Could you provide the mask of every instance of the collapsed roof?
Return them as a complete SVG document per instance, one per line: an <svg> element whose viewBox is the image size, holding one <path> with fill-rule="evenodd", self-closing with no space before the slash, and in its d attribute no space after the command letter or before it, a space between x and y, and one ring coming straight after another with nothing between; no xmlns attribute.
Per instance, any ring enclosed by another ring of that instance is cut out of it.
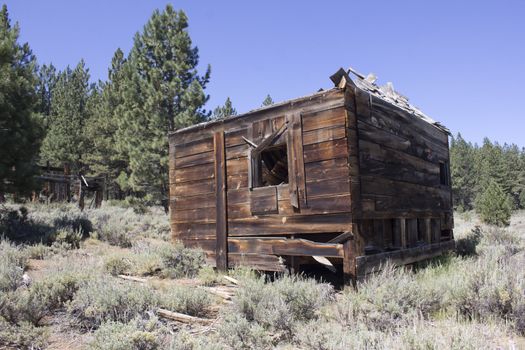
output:
<svg viewBox="0 0 525 350"><path fill-rule="evenodd" d="M450 134L449 130L441 124L428 116L416 107L409 103L408 98L395 91L392 83L388 81L385 85L381 86L375 84L377 77L372 73L368 74L366 77L350 67L347 71L341 68L333 75L330 78L334 83L336 87L343 88L347 83L355 86L362 90L367 92L374 96L379 98L423 120L428 123L433 125L447 133ZM351 72L357 79L353 80L348 76Z"/></svg>

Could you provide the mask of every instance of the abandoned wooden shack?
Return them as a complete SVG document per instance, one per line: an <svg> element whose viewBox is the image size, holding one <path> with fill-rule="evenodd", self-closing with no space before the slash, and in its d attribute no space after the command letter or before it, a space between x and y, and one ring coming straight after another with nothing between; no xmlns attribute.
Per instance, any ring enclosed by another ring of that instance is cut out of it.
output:
<svg viewBox="0 0 525 350"><path fill-rule="evenodd" d="M105 177L88 177L81 174L75 175L71 175L70 167L66 164L62 167L53 167L48 164L39 167L40 173L37 177L41 190L37 193L33 193L33 201L39 201L47 203L54 202L70 202L75 201L82 210L85 206L85 197L87 193L92 194L91 202L88 207L99 208L103 200L105 187Z"/></svg>
<svg viewBox="0 0 525 350"><path fill-rule="evenodd" d="M173 238L191 247L201 247L220 269L241 264L264 270L277 271L318 261L325 264L342 265L345 277L355 279L372 272L388 260L396 264L407 264L437 256L453 247L453 223L449 165L448 130L425 115L394 90L391 84L377 86L373 74L366 77L351 69L347 71L341 69L331 77L335 88L255 110L245 114L207 122L175 131L169 135L170 155L170 219Z"/></svg>

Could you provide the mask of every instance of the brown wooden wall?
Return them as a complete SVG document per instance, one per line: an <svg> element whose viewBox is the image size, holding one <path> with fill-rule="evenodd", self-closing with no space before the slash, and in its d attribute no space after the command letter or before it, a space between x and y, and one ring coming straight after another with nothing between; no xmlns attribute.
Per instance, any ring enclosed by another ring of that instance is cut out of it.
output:
<svg viewBox="0 0 525 350"><path fill-rule="evenodd" d="M451 186L440 184L440 163L449 164L448 136L444 131L377 97L355 88L351 95L349 111L356 114L357 125L361 205L360 226L366 237L366 244L381 249L409 247L422 243L434 243L451 234L452 225ZM400 231L405 233L401 238Z"/></svg>
<svg viewBox="0 0 525 350"><path fill-rule="evenodd" d="M173 236L188 245L201 247L219 264L245 263L262 269L277 270L282 266L278 256L317 255L344 258L344 270L355 276L355 258L365 254L367 246L382 251L414 247L420 243L433 243L452 238L451 188L440 184L440 162L448 163L448 138L445 132L380 99L349 85L344 89L336 89L225 121L200 126L170 135L170 211ZM287 142L289 183L274 186L250 188L250 147L243 137L258 145L284 125L287 129L275 142ZM325 243L341 233L352 232L352 239L345 243Z"/></svg>
<svg viewBox="0 0 525 350"><path fill-rule="evenodd" d="M214 150L214 133L223 133L225 154L228 249L228 260L233 261L240 259L238 255L259 254L250 258L264 261L262 245L252 244L262 237L306 237L319 242L325 242L335 235L350 230L352 222L347 137L348 124L343 92L331 93L326 96L320 96L318 101L307 101L303 104L292 105L266 112L250 121L233 121L222 126L196 132L194 137L170 135L170 183L171 221L174 238L183 240L186 245L203 247L211 257L215 256L216 232L216 181ZM284 124L288 126L280 141L288 144L289 184L249 189L249 145L243 140L243 136L257 144ZM296 189L298 202L294 208L294 189ZM322 233L332 234L323 238Z"/></svg>

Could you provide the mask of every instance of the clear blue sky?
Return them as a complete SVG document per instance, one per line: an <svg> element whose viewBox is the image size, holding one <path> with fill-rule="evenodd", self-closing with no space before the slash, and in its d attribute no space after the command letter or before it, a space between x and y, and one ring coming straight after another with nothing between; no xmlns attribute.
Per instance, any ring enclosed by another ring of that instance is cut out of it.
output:
<svg viewBox="0 0 525 350"><path fill-rule="evenodd" d="M190 20L190 31L194 44L199 47L202 66L210 62L212 69L212 78L207 90L211 97L207 107L214 108L229 96L240 113L259 107L267 92L277 101L298 97L332 85L328 77L339 68L351 66L364 73L373 72L379 77L379 83L392 81L396 89L430 116L446 125L455 133L459 131L469 140L479 143L485 135L494 140L525 145L525 1L423 1L419 0L403 1L243 1L239 0L211 1L184 0L171 2L174 7L186 11ZM112 54L119 47L128 52L132 44L133 35L141 29L155 8L164 8L168 2L159 0L135 1L7 0L12 20L19 22L22 30L21 40L29 42L40 63L52 63L60 69L84 58L94 79L105 79Z"/></svg>

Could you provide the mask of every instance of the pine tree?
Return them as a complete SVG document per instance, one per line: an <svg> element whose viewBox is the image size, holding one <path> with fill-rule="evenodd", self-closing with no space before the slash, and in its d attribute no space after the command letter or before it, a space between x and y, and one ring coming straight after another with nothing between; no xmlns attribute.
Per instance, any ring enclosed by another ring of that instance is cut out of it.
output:
<svg viewBox="0 0 525 350"><path fill-rule="evenodd" d="M512 209L517 209L520 204L520 195L521 189L520 180L521 168L520 159L521 155L518 146L513 144L511 145L505 144L502 148L502 157L501 161L503 164L503 169L502 188L509 196L511 200Z"/></svg>
<svg viewBox="0 0 525 350"><path fill-rule="evenodd" d="M104 83L99 83L98 93L93 93L89 100L88 109L90 115L86 128L86 133L91 143L91 151L86 156L86 160L89 165L91 175L102 176L107 175L109 181L108 185L112 195L118 198L123 198L122 188L119 185L117 180L122 172L126 172L128 164L126 155L121 152L117 145L117 141L119 122L118 108L123 105L123 97L122 93L124 80L123 72L122 68L126 61L123 53L119 48L115 53L112 60L111 66L108 72L108 81Z"/></svg>
<svg viewBox="0 0 525 350"><path fill-rule="evenodd" d="M522 148L520 158L520 169L517 182L518 184L519 199L519 203L518 208L521 209L525 209L525 148Z"/></svg>
<svg viewBox="0 0 525 350"><path fill-rule="evenodd" d="M144 190L142 186L133 184L131 180L131 175L132 171L131 162L135 161L136 154L140 152L141 144L147 141L146 129L142 128L139 121L144 120L146 115L145 100L144 85L135 66L128 60L122 64L120 71L120 82L118 91L120 102L116 107L115 112L117 127L115 135L115 150L118 157L124 160L126 167L121 170L116 177L115 181L121 190L129 194L133 190L136 192ZM141 164L135 164L133 168L137 169ZM135 178L140 175L136 173Z"/></svg>
<svg viewBox="0 0 525 350"><path fill-rule="evenodd" d="M216 107L213 113L213 118L216 119L222 119L230 116L237 115L237 111L236 110L233 106L231 101L229 97L227 97L227 98L224 105Z"/></svg>
<svg viewBox="0 0 525 350"><path fill-rule="evenodd" d="M509 198L498 183L492 179L483 193L478 198L476 204L476 210L479 214L481 219L486 223L499 226L507 226L510 224L511 210L511 206L509 202Z"/></svg>
<svg viewBox="0 0 525 350"><path fill-rule="evenodd" d="M39 119L35 112L37 101L35 90L36 82L36 59L27 43L21 45L18 41L20 29L18 24L11 25L6 5L3 5L0 14L0 195L7 192L23 194L32 190L35 184L34 179L36 158L39 148L42 131Z"/></svg>
<svg viewBox="0 0 525 350"><path fill-rule="evenodd" d="M36 87L38 98L38 109L40 113L44 118L46 121L51 113L51 106L52 92L56 84L57 80L57 75L56 68L52 64L41 66L38 70L38 82Z"/></svg>
<svg viewBox="0 0 525 350"><path fill-rule="evenodd" d="M156 10L145 26L142 33L136 35L129 59L130 68L135 69L137 73L131 72L132 87L126 92L131 99L138 89L142 98L138 100L125 102L128 107L123 122L129 129L121 134L132 131L134 135L128 135L118 141L125 147L129 160L130 175L126 182L136 191L156 192L155 196L166 204L168 191L168 154L167 133L181 127L187 126L206 119L208 114L202 109L209 97L203 92L210 75L210 67L202 77L196 72L199 58L197 48L193 47L188 31L188 19L183 11L176 11L168 4L163 12ZM142 99L143 103L137 104Z"/></svg>
<svg viewBox="0 0 525 350"><path fill-rule="evenodd" d="M85 132L85 126L89 115L86 107L90 93L89 76L88 70L83 60L72 70L68 67L65 71L61 72L54 89L51 101L51 111L47 133L42 145L42 150L41 155L44 160L48 161L52 164L60 166L65 163L69 163L74 172L85 171L83 156L88 150L88 144Z"/></svg>
<svg viewBox="0 0 525 350"><path fill-rule="evenodd" d="M477 178L476 190L478 193L484 191L492 180L496 181L501 187L505 186L504 180L506 171L502 156L503 154L502 147L497 143L492 143L488 138L484 138L482 147L477 150L477 156L475 160L475 171Z"/></svg>
<svg viewBox="0 0 525 350"><path fill-rule="evenodd" d="M268 106L274 104L274 102L271 96L268 94L262 103L262 106Z"/></svg>
<svg viewBox="0 0 525 350"><path fill-rule="evenodd" d="M452 188L455 208L462 210L469 210L473 208L475 182L477 178L474 173L474 165L473 163L474 149L471 143L467 143L458 132L457 137L452 137L450 152L450 163L452 182Z"/></svg>

